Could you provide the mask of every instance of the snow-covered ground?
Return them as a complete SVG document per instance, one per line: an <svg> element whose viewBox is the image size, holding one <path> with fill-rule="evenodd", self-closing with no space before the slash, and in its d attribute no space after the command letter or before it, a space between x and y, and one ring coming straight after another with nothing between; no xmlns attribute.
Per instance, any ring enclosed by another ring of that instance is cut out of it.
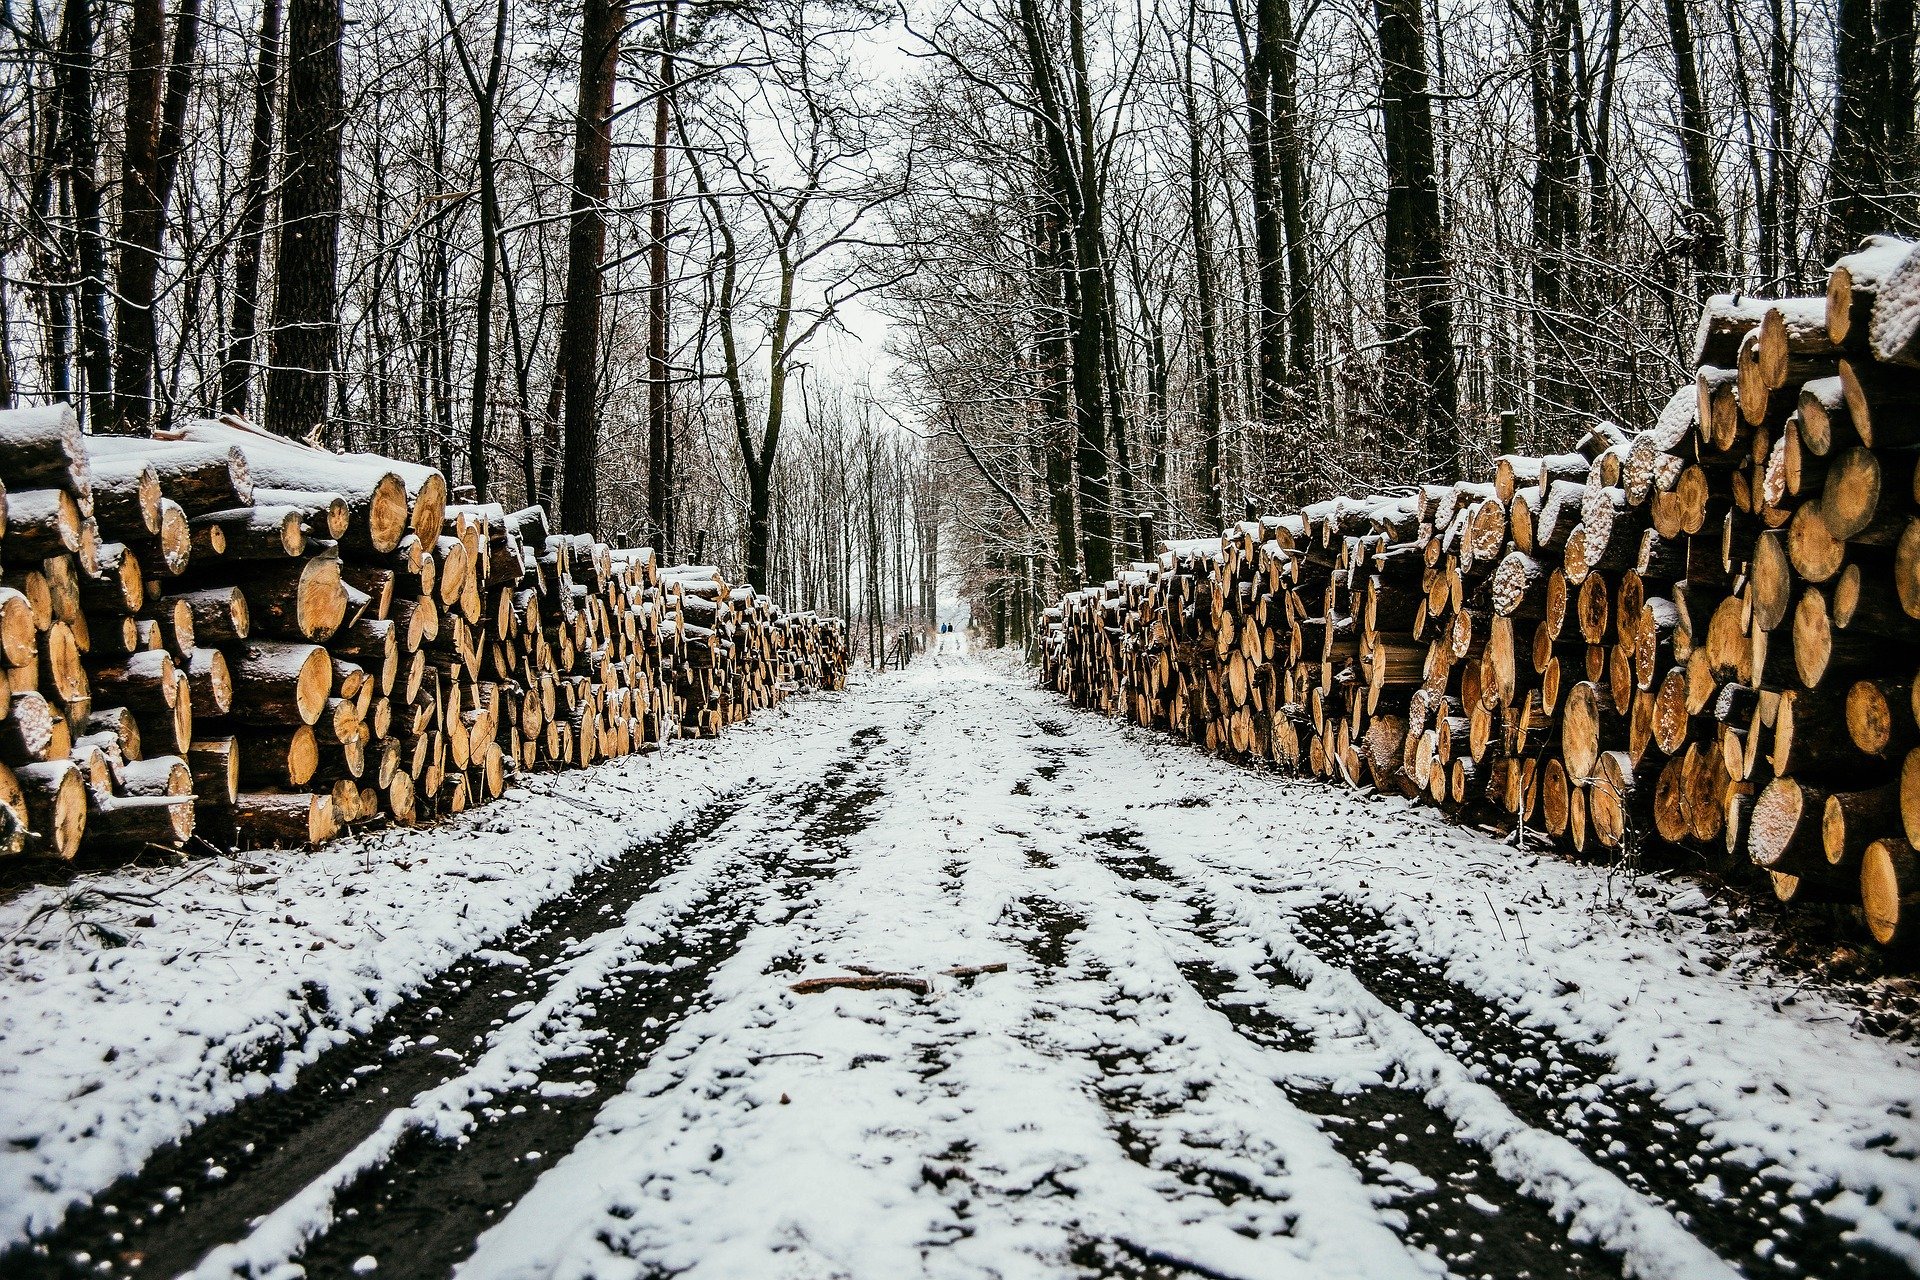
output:
<svg viewBox="0 0 1920 1280"><path fill-rule="evenodd" d="M1406 804L1220 764L1178 743L1066 709L1005 661L944 652L846 695L799 700L726 739L533 784L448 829L377 835L353 846L33 891L0 906L0 1241L45 1231L216 1111L262 1108L306 1066L387 1036L385 1017L439 970L479 948L503 1005L470 1043L394 1040L378 1057L441 1056L431 1087L392 1097L334 1154L179 1253L208 1276L381 1271L491 1278L617 1276L969 1276L1886 1275L1920 1271L1920 1053L1865 1030L1857 1005L1772 965L1726 904L1689 883L1522 853ZM580 876L706 805L725 807L622 899L536 964L514 930ZM794 993L791 982L852 967L925 977L931 989ZM91 1227L31 1262L113 1262L114 1233ZM396 1229L430 1214L447 1241Z"/></svg>

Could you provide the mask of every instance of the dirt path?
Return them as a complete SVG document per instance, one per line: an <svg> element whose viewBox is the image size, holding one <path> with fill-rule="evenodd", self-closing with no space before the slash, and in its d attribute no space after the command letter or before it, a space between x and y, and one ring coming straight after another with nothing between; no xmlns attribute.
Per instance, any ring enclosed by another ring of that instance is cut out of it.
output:
<svg viewBox="0 0 1920 1280"><path fill-rule="evenodd" d="M1883 1276L1920 1272L1919 1081L1909 1050L1861 1031L1856 1010L1803 990L1785 1007L1750 945L1671 883L1621 887L1602 869L1534 859L1436 826L1428 814L1242 771L1060 708L1000 666L943 655L852 696L833 732L795 740L754 786L728 789L599 868L293 1077L205 1123L32 1244L0 1255L5 1275L203 1275L572 1276ZM792 994L792 979L849 969L923 976L931 990Z"/></svg>

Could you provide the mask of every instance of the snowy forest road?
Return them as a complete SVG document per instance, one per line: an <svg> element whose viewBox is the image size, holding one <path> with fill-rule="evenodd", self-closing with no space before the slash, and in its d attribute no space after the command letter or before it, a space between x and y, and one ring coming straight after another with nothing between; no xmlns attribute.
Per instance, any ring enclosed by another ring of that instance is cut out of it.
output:
<svg viewBox="0 0 1920 1280"><path fill-rule="evenodd" d="M130 1274L527 1277L1287 1276L1884 1276L1920 1272L1920 1079L1911 1045L1879 1035L1852 990L1810 991L1767 961L1733 910L1684 880L1634 876L1513 850L1406 805L1218 764L1182 745L1066 709L997 661L941 656L778 719L744 751L717 751L699 797L655 780L676 818L601 861L338 1042L190 1127L0 1263L6 1276ZM794 981L857 971L922 979L927 990L793 991ZM620 776L586 774L569 804L619 808ZM491 882L456 881L477 902Z"/></svg>

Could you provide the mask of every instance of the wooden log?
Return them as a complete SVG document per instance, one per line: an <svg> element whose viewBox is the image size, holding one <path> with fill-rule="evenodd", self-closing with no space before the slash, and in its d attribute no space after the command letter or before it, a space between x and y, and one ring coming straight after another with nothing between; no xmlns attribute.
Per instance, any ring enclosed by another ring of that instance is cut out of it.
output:
<svg viewBox="0 0 1920 1280"><path fill-rule="evenodd" d="M332 684L332 663L325 649L317 645L252 639L226 651L233 684L232 716L241 723L265 726L315 723L324 709Z"/></svg>
<svg viewBox="0 0 1920 1280"><path fill-rule="evenodd" d="M243 454L227 445L184 445L176 442L117 436L90 436L90 446L109 460L134 457L153 467L165 498L177 503L189 517L215 511L250 506L253 501L253 479Z"/></svg>
<svg viewBox="0 0 1920 1280"><path fill-rule="evenodd" d="M1867 925L1872 938L1883 946L1911 947L1917 931L1916 921L1920 919L1920 858L1913 845L1904 840L1892 837L1872 843L1864 853L1860 873L1860 897Z"/></svg>
<svg viewBox="0 0 1920 1280"><path fill-rule="evenodd" d="M427 470L370 455L340 455L235 424L198 421L182 428L187 439L241 450L256 481L275 489L341 495L347 502L353 517L344 542L352 549L382 556L393 551L409 528L410 515L422 521L431 516L431 532L413 526L422 537L438 536L446 498L443 478L426 485L424 509L409 510L409 490L416 487L406 479L407 474Z"/></svg>
<svg viewBox="0 0 1920 1280"><path fill-rule="evenodd" d="M1822 822L1822 846L1828 865L1848 871L1856 871L1868 845L1875 840L1901 829L1900 783L1895 782L1860 791L1837 791L1827 795Z"/></svg>
<svg viewBox="0 0 1920 1280"><path fill-rule="evenodd" d="M192 835L195 823L194 803L190 794L93 795L88 808L83 842L90 849L118 852L129 852L152 848L165 850L179 847Z"/></svg>
<svg viewBox="0 0 1920 1280"><path fill-rule="evenodd" d="M0 482L10 491L56 487L76 497L88 494L91 484L90 455L73 407L63 403L40 407L0 410Z"/></svg>
<svg viewBox="0 0 1920 1280"><path fill-rule="evenodd" d="M288 640L326 641L344 624L349 601L336 557L329 556L260 563L248 572L243 588L248 603L250 635Z"/></svg>
<svg viewBox="0 0 1920 1280"><path fill-rule="evenodd" d="M1868 335L1874 303L1882 280L1896 269L1913 247L1907 240L1887 235L1872 235L1865 238L1858 249L1837 259L1829 270L1826 295L1826 323L1830 340L1838 348L1865 341Z"/></svg>
<svg viewBox="0 0 1920 1280"><path fill-rule="evenodd" d="M37 560L77 552L81 545L83 515L75 496L63 489L49 488L33 490L10 489L7 493L5 551L10 561Z"/></svg>
<svg viewBox="0 0 1920 1280"><path fill-rule="evenodd" d="M94 518L106 536L120 540L144 537L157 537L161 531L161 503L164 497L157 471L146 459L136 456L94 459L90 461L91 480L90 493Z"/></svg>
<svg viewBox="0 0 1920 1280"><path fill-rule="evenodd" d="M313 847L330 840L338 831L338 824L330 796L299 793L242 792L235 800L234 822L241 838L270 845Z"/></svg>
<svg viewBox="0 0 1920 1280"><path fill-rule="evenodd" d="M1757 866L1794 875L1814 874L1827 866L1823 829L1828 794L1808 787L1792 777L1776 777L1760 793L1750 816L1747 847L1750 860Z"/></svg>
<svg viewBox="0 0 1920 1280"><path fill-rule="evenodd" d="M1920 367L1920 258L1910 246L1905 256L1878 277L1868 328L1868 344L1875 358L1889 363Z"/></svg>
<svg viewBox="0 0 1920 1280"><path fill-rule="evenodd" d="M256 505L212 512L192 518L191 525L195 530L219 528L224 543L223 556L231 560L276 559L300 556L306 549L306 512L295 506L261 506Z"/></svg>
<svg viewBox="0 0 1920 1280"><path fill-rule="evenodd" d="M1709 296L1704 305L1696 329L1691 361L1694 366L1712 365L1731 366L1742 341L1749 332L1758 328L1771 304L1766 300L1728 294Z"/></svg>
<svg viewBox="0 0 1920 1280"><path fill-rule="evenodd" d="M1581 681L1569 689L1562 714L1560 744L1565 771L1573 782L1582 783L1591 781L1602 752L1625 746L1625 720L1615 708L1611 698L1593 681Z"/></svg>

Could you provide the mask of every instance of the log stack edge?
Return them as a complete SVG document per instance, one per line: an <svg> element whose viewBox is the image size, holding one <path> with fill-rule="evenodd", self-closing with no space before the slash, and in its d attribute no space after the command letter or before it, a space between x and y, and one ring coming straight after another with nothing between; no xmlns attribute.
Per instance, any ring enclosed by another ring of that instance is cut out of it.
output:
<svg viewBox="0 0 1920 1280"><path fill-rule="evenodd" d="M848 637L841 621L782 610L709 566L661 566L650 549L623 550L550 530L543 509L451 504L440 472L370 454L338 454L263 433L238 420L190 422L155 439L84 435L63 405L0 412L0 856L70 859L84 852L114 856L205 840L215 845L313 845L368 823L416 824L498 796L515 771L569 768L655 747L675 736L709 736L796 690L844 688Z"/></svg>
<svg viewBox="0 0 1920 1280"><path fill-rule="evenodd" d="M1485 480L1325 502L1236 524L1221 537L1171 542L1112 581L1067 595L1046 615L1043 679L1079 705L1184 736L1214 752L1427 800L1460 817L1540 832L1564 849L1597 856L1681 850L1718 871L1763 877L1782 901L1848 903L1880 944L1913 944L1920 931L1920 293L1920 246L1876 236L1832 267L1825 297L1710 299L1696 329L1694 384L1678 388L1653 424L1636 433L1598 422L1574 450L1545 458L1502 456Z"/></svg>

